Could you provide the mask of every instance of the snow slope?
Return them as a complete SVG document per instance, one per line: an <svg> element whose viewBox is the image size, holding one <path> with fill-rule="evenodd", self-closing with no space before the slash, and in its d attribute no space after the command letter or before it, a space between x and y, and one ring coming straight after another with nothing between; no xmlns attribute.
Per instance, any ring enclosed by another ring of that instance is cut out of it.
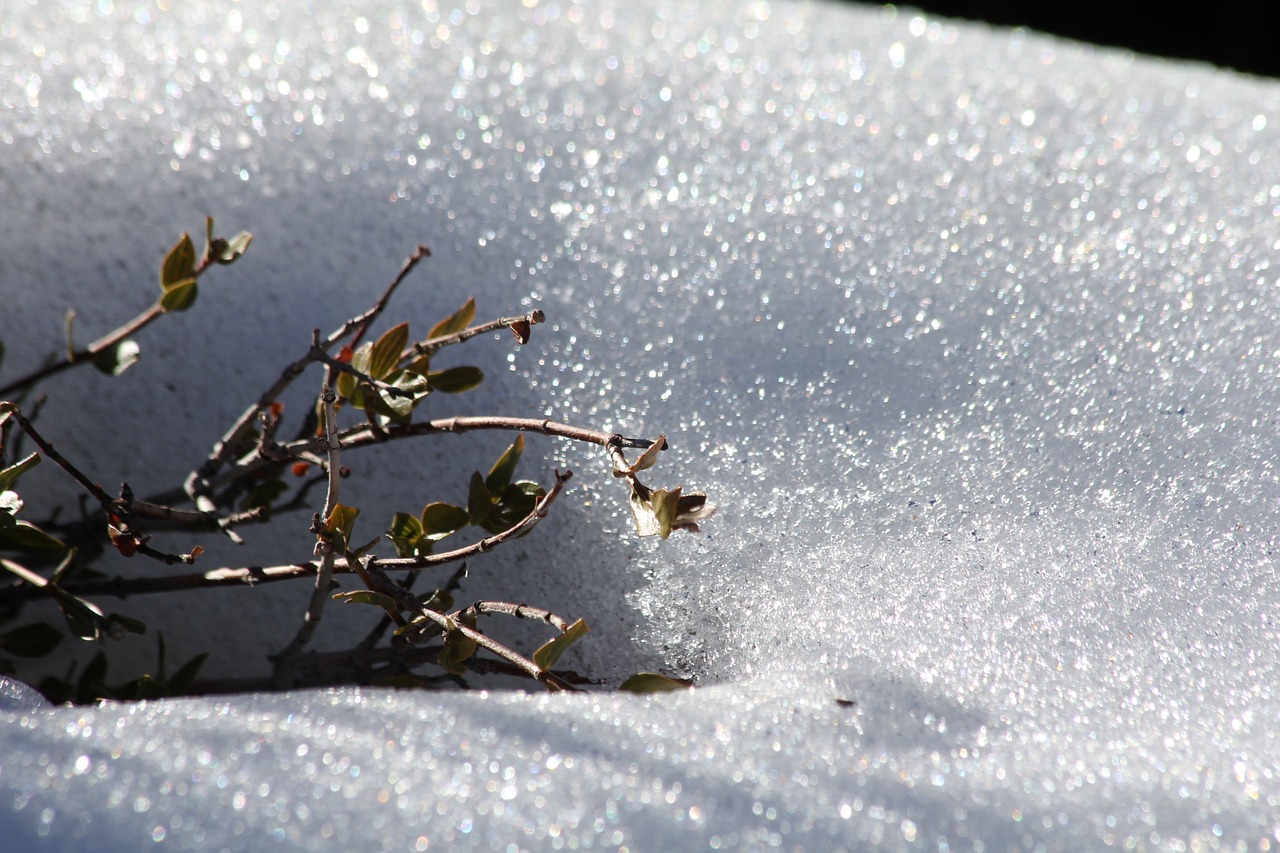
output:
<svg viewBox="0 0 1280 853"><path fill-rule="evenodd" d="M571 664L612 680L646 667L697 677L701 690L662 698L330 691L48 710L14 687L0 732L0 827L19 849L137 850L151 839L174 849L619 849L1271 849L1280 842L1276 422L1280 284L1270 258L1280 245L1280 87L1271 82L901 13L773 2L373 2L309 9L300 4L32 3L0 23L1 113L0 271L9 372L38 363L71 303L91 335L151 301L155 262L182 228L198 232L206 215L256 234L250 255L204 288L196 310L141 338L144 361L114 383L78 374L49 383L46 419L82 425L55 438L106 481L128 479L140 493L169 485L310 336L368 304L418 241L435 253L397 309L421 330L475 292L484 317L539 306L551 320L522 351L494 341L474 348L491 381L455 410L536 414L673 441L657 478L707 489L723 507L702 536L639 541L603 458L547 440L530 441L525 473L571 465L574 490L533 537L476 565L474 595L538 591L541 604L592 623ZM217 645L212 674L259 668L296 626L306 591L282 587L175 599L165 633L183 654ZM465 437L361 459L353 499L371 518L443 497L459 454L480 466L503 441ZM298 559L293 531L252 540L263 561ZM323 643L340 646L357 617L335 614Z"/></svg>

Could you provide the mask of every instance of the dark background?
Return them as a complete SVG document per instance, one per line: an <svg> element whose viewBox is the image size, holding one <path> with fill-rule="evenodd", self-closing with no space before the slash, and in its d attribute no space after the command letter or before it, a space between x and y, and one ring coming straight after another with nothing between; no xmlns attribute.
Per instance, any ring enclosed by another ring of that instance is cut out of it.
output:
<svg viewBox="0 0 1280 853"><path fill-rule="evenodd" d="M984 21L995 25L1018 26L1097 44L1123 47L1141 53L1203 61L1257 75L1280 77L1280 28L1280 3L1275 0L1222 0L1212 3L1153 3L1116 0L1110 3L1090 2L997 2L993 0L925 0L900 4L900 9L920 8L933 15Z"/></svg>

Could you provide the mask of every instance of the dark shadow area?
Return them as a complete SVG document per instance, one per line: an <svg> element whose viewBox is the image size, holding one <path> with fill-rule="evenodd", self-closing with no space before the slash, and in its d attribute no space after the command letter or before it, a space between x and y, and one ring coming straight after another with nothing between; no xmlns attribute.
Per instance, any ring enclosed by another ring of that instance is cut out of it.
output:
<svg viewBox="0 0 1280 853"><path fill-rule="evenodd" d="M986 22L998 26L1019 26L1077 40L1130 49L1140 53L1173 58L1198 60L1248 73L1273 77L1280 76L1280 52L1275 51L1274 40L1280 10L1270 4L1247 3L1187 4L1180 7L1168 4L1126 4L1093 2L1054 4L1021 3L998 0L925 0L919 3L905 4L902 9L921 8L932 15Z"/></svg>

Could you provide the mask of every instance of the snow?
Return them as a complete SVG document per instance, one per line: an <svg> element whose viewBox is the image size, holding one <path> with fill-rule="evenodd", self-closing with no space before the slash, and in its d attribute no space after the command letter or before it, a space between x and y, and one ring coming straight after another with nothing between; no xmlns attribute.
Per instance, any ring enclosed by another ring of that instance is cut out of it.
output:
<svg viewBox="0 0 1280 853"><path fill-rule="evenodd" d="M26 3L0 24L1 99L6 375L39 363L73 304L86 339L151 301L156 261L182 228L198 233L205 215L256 238L244 261L208 281L194 310L141 335L142 362L118 380L75 374L45 383L58 445L108 483L126 478L141 494L179 479L233 416L310 338L368 304L419 241L435 253L394 309L421 331L475 293L484 317L541 307L550 319L523 350L496 339L467 348L490 380L440 411L524 413L672 440L654 481L706 489L723 508L700 537L636 539L621 488L598 453L531 439L524 474L573 467L573 490L532 537L477 564L467 595L526 598L593 627L565 661L613 683L640 668L696 677L699 690L663 697L339 690L50 709L12 683L0 695L0 826L16 849L266 849L726 849L1270 849L1280 841L1276 424L1280 294L1270 256L1280 245L1280 87L1243 76L899 12L776 2L373 2L315 9L299 4ZM210 674L258 671L298 625L306 590L282 586L173 598L158 619L175 659L216 646ZM486 465L503 439L467 436L354 458L350 497L371 519L456 495L457 463ZM249 532L255 560L297 560L297 530ZM330 608L321 645L349 645L359 616ZM71 501L51 465L30 480ZM209 566L247 553L210 541Z"/></svg>

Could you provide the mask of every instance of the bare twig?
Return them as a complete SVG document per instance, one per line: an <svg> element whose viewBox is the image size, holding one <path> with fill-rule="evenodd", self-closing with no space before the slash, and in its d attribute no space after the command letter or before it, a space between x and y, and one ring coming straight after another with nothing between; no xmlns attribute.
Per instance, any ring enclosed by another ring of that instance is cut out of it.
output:
<svg viewBox="0 0 1280 853"><path fill-rule="evenodd" d="M328 600L332 584L336 556L333 546L323 537L318 537L315 549L320 559L314 587L303 622L292 641L277 657L273 679L277 689L288 689L293 683L299 654L313 636L322 616L324 606ZM315 518L317 524L331 517L338 500L340 477L340 442L337 435L334 385L335 371L329 366L326 370L320 397L323 405L328 478L326 498L323 513ZM319 330L313 335L318 343Z"/></svg>
<svg viewBox="0 0 1280 853"><path fill-rule="evenodd" d="M316 576L319 569L318 561L260 567L219 568L200 573L164 577L96 579L64 582L63 587L73 594L120 597L204 588L247 586ZM454 550L418 557L380 559L377 564L381 570L405 571L432 568L455 563L492 550L500 544L530 529L546 516L551 505L573 473L568 470L556 473L556 481L525 518L507 530ZM19 586L0 590L0 604L34 599L42 596L39 589ZM349 574L355 572L346 557L334 560L334 574Z"/></svg>
<svg viewBox="0 0 1280 853"><path fill-rule="evenodd" d="M647 448L652 444L652 440L629 438L613 433L588 429L547 419L505 417L501 416L469 416L440 419L404 425L391 425L386 428L387 438L392 439L440 433L461 433L480 430L498 430L532 432L596 444L607 448L614 444L620 447ZM365 425L344 430L341 434L345 447L354 449L378 442ZM305 447L306 441L287 443L284 448Z"/></svg>
<svg viewBox="0 0 1280 853"><path fill-rule="evenodd" d="M62 357L0 387L0 396L7 395L76 366L90 361L95 357L120 343L149 325L165 313L160 299L130 320L81 349L72 351L70 346ZM205 258L194 268L193 277L198 279L212 264L212 258Z"/></svg>
<svg viewBox="0 0 1280 853"><path fill-rule="evenodd" d="M22 413L17 405L9 402L0 402L0 412L8 413L13 420L44 453L51 460L60 467L100 504L104 511L110 514L118 512L115 501L106 493L100 485L90 480L87 476L55 449L54 445L43 437Z"/></svg>
<svg viewBox="0 0 1280 853"><path fill-rule="evenodd" d="M480 615L491 614L497 614L513 616L522 619L535 619L546 623L563 632L571 626L566 620L547 610L523 604L493 601L477 601L468 607L451 615L456 619L470 620Z"/></svg>
<svg viewBox="0 0 1280 853"><path fill-rule="evenodd" d="M383 311L394 292L423 258L430 256L430 249L420 244L412 255L408 257L399 272L372 306L361 314L351 318L321 341L314 340L306 355L289 365L275 382L251 405L241 415L215 444L208 457L197 470L190 472L184 485L185 493L195 501L198 509L214 510L210 494L217 486L209 482L244 444L254 427L260 412L270 407L304 370L348 336L354 333L353 341L357 343L370 325Z"/></svg>
<svg viewBox="0 0 1280 853"><path fill-rule="evenodd" d="M455 333L425 340L414 344L402 355L402 359L416 355L431 354L446 346L460 343L478 335L504 328L518 327L521 323L530 326L545 322L545 314L540 310L535 310L524 315L500 318L461 330Z"/></svg>
<svg viewBox="0 0 1280 853"><path fill-rule="evenodd" d="M551 672L542 670L535 662L452 617L421 607L415 614L434 623L444 632L457 631L492 653L514 665L526 674L541 683L553 692L578 692L576 688Z"/></svg>

